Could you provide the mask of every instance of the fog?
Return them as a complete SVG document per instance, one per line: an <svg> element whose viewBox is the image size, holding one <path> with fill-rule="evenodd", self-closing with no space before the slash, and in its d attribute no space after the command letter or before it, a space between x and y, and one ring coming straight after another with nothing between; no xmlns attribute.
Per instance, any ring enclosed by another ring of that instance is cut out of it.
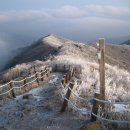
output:
<svg viewBox="0 0 130 130"><path fill-rule="evenodd" d="M16 50L19 48L21 48L30 44L31 44L33 39L32 39L29 37L25 36L25 37L22 35L14 35L6 33L0 33L0 71L4 68L7 63L16 55L17 55L18 51Z"/></svg>
<svg viewBox="0 0 130 130"><path fill-rule="evenodd" d="M49 34L53 34L61 36L78 42L90 43L91 42L97 42L99 38L105 38L107 43L120 43L124 41L129 39L130 35L130 10L128 7L108 5L86 5L80 6L64 5L58 8L47 8L19 10L11 10L1 11L0 9L0 68L4 67L5 63L12 57L13 53L17 48L25 46L32 43L36 41L40 38L45 36Z"/></svg>

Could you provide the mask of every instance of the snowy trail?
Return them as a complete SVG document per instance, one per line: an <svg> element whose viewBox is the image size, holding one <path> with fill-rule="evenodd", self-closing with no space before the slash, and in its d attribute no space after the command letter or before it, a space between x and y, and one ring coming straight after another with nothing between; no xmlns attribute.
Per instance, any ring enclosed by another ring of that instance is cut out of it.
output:
<svg viewBox="0 0 130 130"><path fill-rule="evenodd" d="M59 79L61 78L61 74L56 73L58 74L51 75L51 80L50 81L45 83L38 88L32 90L28 92L29 96L28 98L24 98L24 100L22 95L17 97L15 100L12 100L6 104L2 106L0 106L0 130L79 130L79 129L83 124L85 120L79 117L75 114L70 111L66 111L65 113L60 113L59 111L61 107L62 103L62 102L61 98L59 94L58 87L56 86L60 85Z"/></svg>

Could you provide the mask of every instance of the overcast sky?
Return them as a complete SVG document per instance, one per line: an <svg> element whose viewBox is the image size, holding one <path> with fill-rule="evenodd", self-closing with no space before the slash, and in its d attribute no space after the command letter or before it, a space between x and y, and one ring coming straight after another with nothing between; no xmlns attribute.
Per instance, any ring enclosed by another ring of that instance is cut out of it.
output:
<svg viewBox="0 0 130 130"><path fill-rule="evenodd" d="M36 40L41 37L50 34L54 34L62 36L74 40L87 42L89 41L93 41L97 40L102 37L107 38L115 38L127 36L130 36L130 0L49 0L1 0L0 3L0 49L7 50L13 47L11 46L18 47L23 44L30 43L34 40Z"/></svg>
<svg viewBox="0 0 130 130"><path fill-rule="evenodd" d="M129 36L130 32L130 0L74 0L50 0L52 1L46 0L4 0L0 2L0 29L2 33L11 34L25 35L31 37L31 36L36 38L45 35L52 33L56 34L77 40L82 41L87 41L95 39L101 37L112 37Z"/></svg>

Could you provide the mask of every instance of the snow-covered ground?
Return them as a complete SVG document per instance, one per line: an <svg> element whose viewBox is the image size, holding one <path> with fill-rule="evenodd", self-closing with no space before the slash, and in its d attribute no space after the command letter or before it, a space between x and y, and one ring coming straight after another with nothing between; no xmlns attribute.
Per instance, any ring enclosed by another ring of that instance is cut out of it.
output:
<svg viewBox="0 0 130 130"><path fill-rule="evenodd" d="M60 79L62 78L62 74L60 74L56 73L56 74L51 75L49 82L48 81L39 87L34 89L23 95L18 96L14 99L13 99L9 102L6 103L2 106L0 106L0 129L3 130L77 130L81 127L84 122L84 119L83 119L70 111L71 112L67 111L65 113L61 113L59 112L63 101L59 92Z"/></svg>

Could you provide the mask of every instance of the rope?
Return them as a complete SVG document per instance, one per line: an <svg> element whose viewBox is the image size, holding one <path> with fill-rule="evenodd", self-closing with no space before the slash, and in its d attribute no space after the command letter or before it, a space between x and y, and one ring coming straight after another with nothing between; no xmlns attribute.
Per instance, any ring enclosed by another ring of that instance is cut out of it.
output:
<svg viewBox="0 0 130 130"><path fill-rule="evenodd" d="M126 104L124 105L130 104L130 102L113 102L102 100L95 98L93 99L97 101L105 104L105 103L108 104Z"/></svg>
<svg viewBox="0 0 130 130"><path fill-rule="evenodd" d="M68 87L64 87L62 83L61 82L61 86L63 90L65 90L69 87L66 85Z"/></svg>
<svg viewBox="0 0 130 130"><path fill-rule="evenodd" d="M19 89L23 87L36 81L37 79L36 77L35 79L19 87L12 87L15 89Z"/></svg>
<svg viewBox="0 0 130 130"><path fill-rule="evenodd" d="M13 83L19 83L23 82L26 78L18 81L12 80Z"/></svg>
<svg viewBox="0 0 130 130"><path fill-rule="evenodd" d="M35 77L36 73L31 76L24 79L30 79L34 77Z"/></svg>
<svg viewBox="0 0 130 130"><path fill-rule="evenodd" d="M9 82L5 84L0 86L0 88L1 88L10 84L11 82L16 83L20 83L24 81L25 79L29 79L35 77L36 74L41 74L45 72L46 72L46 70L42 72L37 72L29 77L27 77L24 79L17 81L16 80L12 80Z"/></svg>
<svg viewBox="0 0 130 130"><path fill-rule="evenodd" d="M130 121L121 120L123 121L119 120L117 120L107 119L99 116L95 114L90 110L83 110L79 108L73 103L71 102L73 101L71 101L64 96L63 95L61 90L61 94L62 98L64 98L67 102L68 100L68 102L72 107L74 109L78 111L82 114L83 113L90 114L90 113L94 116L101 120L106 121L111 123L126 124L130 124ZM90 98L86 99L88 98L83 98L77 95L69 86L69 85L65 88L68 89L73 93L71 94L73 94L78 98L84 101L91 101L95 100L99 102L110 104L130 104L130 102L113 102L102 100L95 98ZM61 86L64 90L65 89L62 83L61 82Z"/></svg>
<svg viewBox="0 0 130 130"><path fill-rule="evenodd" d="M33 82L37 80L37 78L35 79L34 80L23 85L19 87L14 87L9 90L5 92L0 94L0 96L3 95L7 94L8 93L12 90L15 89L19 89Z"/></svg>
<svg viewBox="0 0 130 130"><path fill-rule="evenodd" d="M11 81L1 86L0 87L1 88L10 84L11 82Z"/></svg>
<svg viewBox="0 0 130 130"><path fill-rule="evenodd" d="M86 101L92 101L94 99L92 98L85 98L81 97L74 93L74 92L69 86L68 89L70 89L70 90L75 96L81 100Z"/></svg>
<svg viewBox="0 0 130 130"><path fill-rule="evenodd" d="M37 74L41 74L45 72L46 72L46 70L42 72L37 72Z"/></svg>
<svg viewBox="0 0 130 130"><path fill-rule="evenodd" d="M112 102L104 100L102 100L95 98L85 98L81 97L76 94L75 93L72 89L68 86L65 88L64 87L61 82L61 85L63 89L70 89L70 90L72 93L73 94L78 98L81 100L87 101L91 101L90 102L94 100L96 100L96 101L106 104L104 103L109 104L126 104L124 105L130 104L130 102Z"/></svg>
<svg viewBox="0 0 130 130"><path fill-rule="evenodd" d="M43 75L42 77L38 77L31 81L19 87L14 87L5 92L0 94L0 96L3 95L4 95L10 92L11 90L16 89L20 89L27 85L32 83L36 81L37 79L42 78L45 76ZM35 77L36 74L41 74L45 72L46 72L46 70L42 72L37 72L33 75L31 75L31 76L26 78L19 81L11 80L13 81L8 82L8 83L1 86L0 87L1 88L8 85L12 82L14 83L18 83L22 82L26 79L32 78Z"/></svg>
<svg viewBox="0 0 130 130"><path fill-rule="evenodd" d="M45 75L38 77L38 79L44 78ZM48 74L47 72L46 74ZM44 70L44 72L45 72L45 71ZM43 72L42 71L42 73L43 73Z"/></svg>
<svg viewBox="0 0 130 130"><path fill-rule="evenodd" d="M118 120L114 120L103 118L93 113L91 113L91 114L101 120L106 121L112 123L125 124L130 124L130 121L124 121Z"/></svg>
<svg viewBox="0 0 130 130"><path fill-rule="evenodd" d="M8 93L12 90L14 89L12 87L11 89L1 94L0 95L0 96L4 95Z"/></svg>
<svg viewBox="0 0 130 130"><path fill-rule="evenodd" d="M81 112L86 112L86 114L90 114L91 112L92 111L84 110L83 110L79 108L75 105L69 100L65 97L65 101L66 100L70 103L72 107Z"/></svg>

